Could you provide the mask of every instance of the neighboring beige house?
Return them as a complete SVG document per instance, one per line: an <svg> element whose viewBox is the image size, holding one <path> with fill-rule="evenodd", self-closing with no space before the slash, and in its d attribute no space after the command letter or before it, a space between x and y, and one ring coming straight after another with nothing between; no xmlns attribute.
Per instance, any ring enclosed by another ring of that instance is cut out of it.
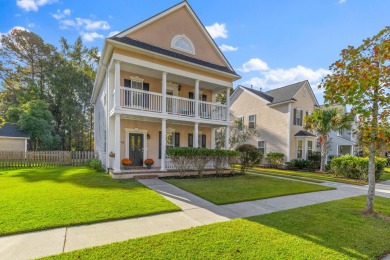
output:
<svg viewBox="0 0 390 260"><path fill-rule="evenodd" d="M164 171L173 167L166 158L166 147L182 146L214 148L215 144L215 129L222 127L228 130L230 120L228 110L229 104L224 105L216 102L216 94L229 92L234 81L240 78L233 69L187 2L184 1L172 7L105 40L98 69L91 100L94 105L95 121L95 149L106 168L113 168L113 172L121 172L121 158L131 158L134 166L143 169L145 159L150 158L154 160L154 168Z"/></svg>
<svg viewBox="0 0 390 260"><path fill-rule="evenodd" d="M317 137L303 128L303 120L304 116L311 113L318 104L317 100L308 81L304 81L265 92L259 91L239 85L230 98L230 109L233 118L242 120L245 125L251 127L256 126L258 130L256 136L249 142L258 147L265 154L271 152L279 152L285 154L287 162L293 159L307 159L309 152L317 150Z"/></svg>
<svg viewBox="0 0 390 260"><path fill-rule="evenodd" d="M6 123L1 127L0 128L0 151L22 151L26 152L27 150L28 141L30 138L28 134L22 131L18 128L16 124Z"/></svg>

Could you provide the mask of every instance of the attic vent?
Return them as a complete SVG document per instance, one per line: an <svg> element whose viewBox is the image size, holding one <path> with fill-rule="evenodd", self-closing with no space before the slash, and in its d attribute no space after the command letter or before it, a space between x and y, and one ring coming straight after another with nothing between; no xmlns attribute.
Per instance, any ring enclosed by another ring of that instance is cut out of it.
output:
<svg viewBox="0 0 390 260"><path fill-rule="evenodd" d="M183 52L189 53L195 55L195 49L193 44L191 40L183 34L184 35L178 35L174 36L171 42L171 48L176 49Z"/></svg>

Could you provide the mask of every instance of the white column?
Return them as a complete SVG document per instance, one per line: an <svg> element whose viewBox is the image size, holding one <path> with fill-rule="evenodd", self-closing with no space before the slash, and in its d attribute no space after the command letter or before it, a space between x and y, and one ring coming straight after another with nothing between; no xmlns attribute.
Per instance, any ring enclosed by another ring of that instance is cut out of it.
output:
<svg viewBox="0 0 390 260"><path fill-rule="evenodd" d="M166 164L165 166L166 160L166 119L162 119L162 123L161 138L161 171L166 171Z"/></svg>
<svg viewBox="0 0 390 260"><path fill-rule="evenodd" d="M115 108L118 108L120 105L120 61L117 61L116 59L115 64L115 81L114 79L115 85L115 98L114 105L115 103Z"/></svg>
<svg viewBox="0 0 390 260"><path fill-rule="evenodd" d="M230 88L227 88L226 91L226 104L227 108L226 112L227 114L226 116L227 120L225 121L230 122Z"/></svg>
<svg viewBox="0 0 390 260"><path fill-rule="evenodd" d="M25 152L27 152L27 150L28 144L27 139L25 139Z"/></svg>
<svg viewBox="0 0 390 260"><path fill-rule="evenodd" d="M216 145L215 138L216 134L216 130L217 129L213 128L211 130L211 149L215 149Z"/></svg>
<svg viewBox="0 0 390 260"><path fill-rule="evenodd" d="M195 91L194 95L195 105L195 118L198 118L199 116L199 80L195 80Z"/></svg>
<svg viewBox="0 0 390 260"><path fill-rule="evenodd" d="M193 143L194 141L193 146L194 148L198 148L199 146L198 147L199 140L198 142L199 134L199 130L198 132L199 124L198 122L195 122L194 128Z"/></svg>
<svg viewBox="0 0 390 260"><path fill-rule="evenodd" d="M115 141L114 139L115 145L114 149L115 155L114 166L114 173L121 172L120 165L121 160L120 147L121 142L120 141L121 137L120 139L121 132L120 115L116 114L118 115L115 115Z"/></svg>
<svg viewBox="0 0 390 260"><path fill-rule="evenodd" d="M229 145L230 131L229 127L227 127L229 126L225 127L225 150L228 150L229 149Z"/></svg>
<svg viewBox="0 0 390 260"><path fill-rule="evenodd" d="M166 95L167 89L167 72L162 72L162 112L163 114L166 113L166 107L167 99L166 101L167 97Z"/></svg>

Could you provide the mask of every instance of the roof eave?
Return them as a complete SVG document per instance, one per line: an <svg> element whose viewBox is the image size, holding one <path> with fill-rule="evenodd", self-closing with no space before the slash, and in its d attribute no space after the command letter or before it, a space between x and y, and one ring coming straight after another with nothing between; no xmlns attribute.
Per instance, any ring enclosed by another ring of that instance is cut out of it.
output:
<svg viewBox="0 0 390 260"><path fill-rule="evenodd" d="M294 99L290 99L290 100L278 102L279 103L272 103L266 104L270 107L272 107L276 106L290 103L294 103L298 101Z"/></svg>

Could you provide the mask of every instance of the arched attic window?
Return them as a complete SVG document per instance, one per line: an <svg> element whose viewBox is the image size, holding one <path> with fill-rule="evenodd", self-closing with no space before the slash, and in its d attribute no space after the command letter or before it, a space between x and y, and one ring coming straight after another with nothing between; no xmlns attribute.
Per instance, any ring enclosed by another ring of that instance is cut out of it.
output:
<svg viewBox="0 0 390 260"><path fill-rule="evenodd" d="M184 52L189 53L195 55L195 49L193 44L191 40L183 34L181 35L177 35L172 38L171 44L171 48Z"/></svg>

